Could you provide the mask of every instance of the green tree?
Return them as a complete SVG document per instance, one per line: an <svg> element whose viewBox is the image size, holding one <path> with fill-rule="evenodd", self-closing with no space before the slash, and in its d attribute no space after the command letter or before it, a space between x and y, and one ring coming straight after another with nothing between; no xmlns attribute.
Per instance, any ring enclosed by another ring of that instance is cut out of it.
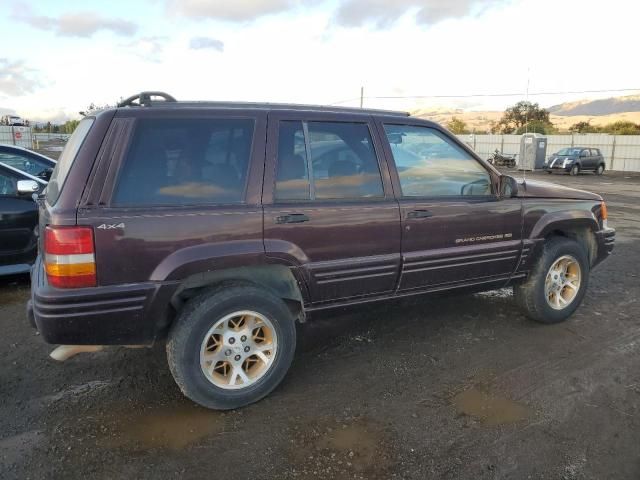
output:
<svg viewBox="0 0 640 480"><path fill-rule="evenodd" d="M79 120L69 120L62 125L62 129L64 133L71 134L75 129L79 123Z"/></svg>
<svg viewBox="0 0 640 480"><path fill-rule="evenodd" d="M589 121L582 121L576 123L569 127L569 131L573 133L596 133L599 131L598 127L591 125Z"/></svg>
<svg viewBox="0 0 640 480"><path fill-rule="evenodd" d="M546 135L553 134L557 132L555 128L551 123L538 120L533 120L518 128L515 133L519 135L526 133L536 133Z"/></svg>
<svg viewBox="0 0 640 480"><path fill-rule="evenodd" d="M79 114L84 117L85 116L89 115L98 111L114 107L114 105L104 104L106 105L98 105L92 102L84 111L80 111Z"/></svg>
<svg viewBox="0 0 640 480"><path fill-rule="evenodd" d="M544 124L554 128L549 118L549 112L535 103L524 101L520 101L513 106L506 109L501 119L496 126L495 130L507 134L518 131L521 127L525 127L532 124L537 126ZM532 122L540 122L535 124Z"/></svg>
<svg viewBox="0 0 640 480"><path fill-rule="evenodd" d="M448 122L447 127L452 133L457 134L464 134L469 132L466 124L463 120L456 118L458 117L454 117Z"/></svg>
<svg viewBox="0 0 640 480"><path fill-rule="evenodd" d="M607 133L617 135L640 135L640 125L634 123L629 121L618 121L609 124L605 126L600 129L603 133Z"/></svg>

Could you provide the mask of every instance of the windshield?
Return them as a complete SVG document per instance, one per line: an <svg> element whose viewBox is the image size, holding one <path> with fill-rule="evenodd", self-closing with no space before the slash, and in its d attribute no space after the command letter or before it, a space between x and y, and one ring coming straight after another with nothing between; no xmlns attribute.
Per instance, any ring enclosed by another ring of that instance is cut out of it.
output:
<svg viewBox="0 0 640 480"><path fill-rule="evenodd" d="M557 155L562 156L570 156L579 155L581 151L581 148L565 148L558 151Z"/></svg>
<svg viewBox="0 0 640 480"><path fill-rule="evenodd" d="M48 202L52 205L56 202L63 187L67 176L79 150L91 127L94 121L93 117L81 121L69 139L59 158L48 185L46 197Z"/></svg>

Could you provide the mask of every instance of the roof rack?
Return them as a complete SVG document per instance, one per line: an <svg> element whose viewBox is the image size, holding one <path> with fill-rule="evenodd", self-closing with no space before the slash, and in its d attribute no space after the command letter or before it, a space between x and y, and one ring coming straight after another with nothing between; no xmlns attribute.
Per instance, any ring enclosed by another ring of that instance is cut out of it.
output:
<svg viewBox="0 0 640 480"><path fill-rule="evenodd" d="M145 91L138 94L129 97L122 101L117 104L118 107L133 106L151 106L152 102L152 97L162 97L164 102L176 102L176 99L172 96L164 92L158 91Z"/></svg>
<svg viewBox="0 0 640 480"><path fill-rule="evenodd" d="M166 93L157 91L146 91L128 98L118 103L118 107L136 106L153 107L151 106L194 108L220 108L245 109L250 108L255 109L278 110L316 111L329 112L343 112L363 114L376 114L387 115L410 116L410 112L364 108L349 107L326 105L312 105L262 102L241 102L219 101L182 101L178 102L174 97ZM159 97L163 100L157 101L151 97Z"/></svg>

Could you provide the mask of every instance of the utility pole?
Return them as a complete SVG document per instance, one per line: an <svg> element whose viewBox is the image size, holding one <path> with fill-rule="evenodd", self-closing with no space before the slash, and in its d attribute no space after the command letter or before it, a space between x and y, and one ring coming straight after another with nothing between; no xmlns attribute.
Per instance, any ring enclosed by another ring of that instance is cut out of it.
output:
<svg viewBox="0 0 640 480"><path fill-rule="evenodd" d="M360 94L360 108L363 108L364 90L364 87L362 86L361 85Z"/></svg>

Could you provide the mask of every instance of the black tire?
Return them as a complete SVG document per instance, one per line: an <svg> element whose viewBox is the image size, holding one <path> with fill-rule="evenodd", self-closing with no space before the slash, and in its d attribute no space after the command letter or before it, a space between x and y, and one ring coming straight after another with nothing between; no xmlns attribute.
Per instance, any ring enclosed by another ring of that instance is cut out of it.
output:
<svg viewBox="0 0 640 480"><path fill-rule="evenodd" d="M595 174L600 176L601 175L603 174L605 170L605 165L603 164L599 164L595 172Z"/></svg>
<svg viewBox="0 0 640 480"><path fill-rule="evenodd" d="M580 167L578 164L574 164L576 165L573 165L570 171L570 175L575 176L577 176L580 172Z"/></svg>
<svg viewBox="0 0 640 480"><path fill-rule="evenodd" d="M586 292L590 268L587 254L581 245L575 241L564 237L553 237L545 242L544 249L536 265L525 283L518 285L514 287L514 297L529 318L545 324L554 324L566 320L579 306ZM561 310L556 310L549 305L545 294L545 282L547 274L555 261L565 255L569 255L576 259L580 267L581 273L581 279L577 294L571 302Z"/></svg>
<svg viewBox="0 0 640 480"><path fill-rule="evenodd" d="M204 292L190 300L181 311L170 331L166 347L167 359L171 373L183 394L195 402L207 408L221 410L238 408L258 401L274 390L283 379L291 364L295 352L296 338L295 319L286 304L279 298L269 292L251 285L240 285L236 284L223 286ZM210 328L220 319L227 315L240 310L249 310L262 314L270 320L277 335L278 346L273 362L263 376L247 387L234 390L222 388L211 382L205 375L200 365L200 351L202 343Z"/></svg>

